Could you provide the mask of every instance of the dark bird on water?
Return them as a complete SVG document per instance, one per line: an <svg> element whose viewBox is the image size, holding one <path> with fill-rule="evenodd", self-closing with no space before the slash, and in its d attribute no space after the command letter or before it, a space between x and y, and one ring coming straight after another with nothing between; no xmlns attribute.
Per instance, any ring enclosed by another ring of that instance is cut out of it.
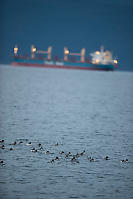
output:
<svg viewBox="0 0 133 199"><path fill-rule="evenodd" d="M91 163L92 162L94 161L94 158L90 157L88 157L88 161L89 159Z"/></svg>
<svg viewBox="0 0 133 199"><path fill-rule="evenodd" d="M1 148L4 149L5 149L5 145L2 145Z"/></svg>
<svg viewBox="0 0 133 199"><path fill-rule="evenodd" d="M64 154L64 151L61 151L60 154Z"/></svg>
<svg viewBox="0 0 133 199"><path fill-rule="evenodd" d="M71 162L79 163L79 162L74 155L73 158L72 157Z"/></svg>
<svg viewBox="0 0 133 199"><path fill-rule="evenodd" d="M80 156L85 155L85 150L79 154L82 155Z"/></svg>
<svg viewBox="0 0 133 199"><path fill-rule="evenodd" d="M13 145L16 145L17 143L18 142L14 141Z"/></svg>
<svg viewBox="0 0 133 199"><path fill-rule="evenodd" d="M3 160L0 160L0 164L3 164Z"/></svg>
<svg viewBox="0 0 133 199"><path fill-rule="evenodd" d="M65 157L68 158L71 154L71 152L68 152L68 155L67 153Z"/></svg>
<svg viewBox="0 0 133 199"><path fill-rule="evenodd" d="M94 158L92 158L91 157L90 162L94 162Z"/></svg>
<svg viewBox="0 0 133 199"><path fill-rule="evenodd" d="M108 160L109 160L109 156L107 156L103 159Z"/></svg>
<svg viewBox="0 0 133 199"><path fill-rule="evenodd" d="M125 159L121 160L121 162L128 162L128 159L123 160Z"/></svg>
<svg viewBox="0 0 133 199"><path fill-rule="evenodd" d="M37 149L33 148L32 147L31 152L37 152Z"/></svg>
<svg viewBox="0 0 133 199"><path fill-rule="evenodd" d="M29 146L27 145L31 145L31 142L28 142L26 145Z"/></svg>

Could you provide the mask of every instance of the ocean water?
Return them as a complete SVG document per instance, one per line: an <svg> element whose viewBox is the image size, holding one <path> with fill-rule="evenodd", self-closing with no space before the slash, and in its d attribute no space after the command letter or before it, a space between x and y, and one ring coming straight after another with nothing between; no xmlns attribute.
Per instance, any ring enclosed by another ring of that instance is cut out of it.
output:
<svg viewBox="0 0 133 199"><path fill-rule="evenodd" d="M0 199L61 199L78 198L115 199L126 199L133 198L133 72L107 72L57 69L28 68L24 67L12 67L8 65L0 65L0 140L4 140L0 145L0 162L0 176ZM94 161L90 161L88 157L94 158ZM78 153L75 160L71 159ZM120 161L128 159L127 163ZM104 159L108 156L109 160ZM36 149L31 151L34 147Z"/></svg>

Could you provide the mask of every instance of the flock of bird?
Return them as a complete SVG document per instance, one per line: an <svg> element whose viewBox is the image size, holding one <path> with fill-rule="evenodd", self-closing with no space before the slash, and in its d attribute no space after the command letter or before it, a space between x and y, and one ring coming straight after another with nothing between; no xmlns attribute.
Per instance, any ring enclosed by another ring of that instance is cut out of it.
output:
<svg viewBox="0 0 133 199"><path fill-rule="evenodd" d="M44 154L48 154L52 153L48 150L45 151L43 148L42 144L40 143L37 144L37 148L31 146L33 146L32 143L33 142L28 142L27 138L26 140L26 143L25 142L21 140L17 141L12 142L14 143L8 144L12 147L8 147L8 150L11 151L15 149L16 148L12 146L23 144L25 144L27 146L33 147L31 148L30 147L30 151L34 153L40 152L41 150ZM63 156L67 159L71 159L69 160L73 163L79 163L79 157L84 156L86 155L88 160L91 162L93 162L96 160L93 157L87 156L86 152L84 149L83 151L79 153L73 154L71 152L65 153L64 151L60 151L59 154L61 155L65 155ZM2 138L2 140L0 140L0 148L1 150L5 150L6 148L5 142ZM49 161L51 162L49 163L54 163L55 161L59 161L61 157L57 156ZM4 165L4 160L0 159L0 164L1 166ZM127 158L125 159L120 160L120 162L128 162L128 159ZM104 160L110 160L110 157L105 155ZM55 146L59 146L59 143L56 143Z"/></svg>

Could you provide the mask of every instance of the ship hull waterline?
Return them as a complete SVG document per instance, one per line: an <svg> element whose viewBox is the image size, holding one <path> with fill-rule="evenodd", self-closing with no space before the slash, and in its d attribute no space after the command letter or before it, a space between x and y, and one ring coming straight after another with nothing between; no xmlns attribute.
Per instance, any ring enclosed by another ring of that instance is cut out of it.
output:
<svg viewBox="0 0 133 199"><path fill-rule="evenodd" d="M114 71L114 68L106 68L106 66L103 68L99 68L96 66L97 67L92 66L94 67L88 67L90 66L86 67L75 66L65 65L56 65L46 64L30 63L26 63L22 62L24 63L18 62L12 62L11 65L13 66L17 66L32 67L46 68L50 68L63 69L71 69L86 70L90 70L94 71L92 70L103 71Z"/></svg>

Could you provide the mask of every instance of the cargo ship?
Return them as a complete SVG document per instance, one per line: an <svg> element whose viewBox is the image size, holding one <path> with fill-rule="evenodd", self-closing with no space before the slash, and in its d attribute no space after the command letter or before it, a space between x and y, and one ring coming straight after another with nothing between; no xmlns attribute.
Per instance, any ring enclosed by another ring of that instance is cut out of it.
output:
<svg viewBox="0 0 133 199"><path fill-rule="evenodd" d="M85 57L85 48L82 48L80 52L78 53L71 52L67 49L69 48L64 47L64 59L60 59L57 57L52 58L51 53L52 55L52 48L50 45L47 50L47 51L42 50L38 50L33 44L31 47L31 55L29 56L24 56L19 54L18 51L18 47L16 44L14 48L13 60L11 64L11 65L16 66L38 67L49 68L53 68L72 69L93 70L114 71L118 66L118 62L115 58L114 60L112 54L110 51L104 51L104 47L101 47L100 51L96 51L90 54L90 57L86 58ZM79 60L76 60L75 57L79 57Z"/></svg>

